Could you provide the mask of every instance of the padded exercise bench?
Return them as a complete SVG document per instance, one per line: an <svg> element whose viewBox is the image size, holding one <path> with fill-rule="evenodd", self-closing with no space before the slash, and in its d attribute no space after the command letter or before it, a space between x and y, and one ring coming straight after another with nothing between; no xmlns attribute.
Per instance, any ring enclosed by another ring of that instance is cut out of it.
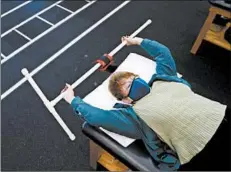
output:
<svg viewBox="0 0 231 172"><path fill-rule="evenodd" d="M196 54L203 40L205 40L216 45L225 49L231 51L231 46L229 42L224 38L225 33L231 25L230 20L229 21L226 25L225 27L220 27L220 26L213 23L214 20L217 15L218 15L231 19L231 13L230 15L231 7L231 1L229 0L209 0L210 4L212 5L209 10L209 14L202 28L201 29L199 34L191 50L192 55L193 54ZM218 30L219 28L219 32Z"/></svg>
<svg viewBox="0 0 231 172"><path fill-rule="evenodd" d="M85 135L91 139L90 144L90 163L93 168L96 168L96 163L100 156L103 149L105 150L120 161L125 165L132 170L141 171L153 171L151 172L159 171L156 167L154 161L147 151L142 141L143 140L136 140L128 138L123 136L117 135L108 131L93 127L86 123L83 126L82 130ZM155 73L156 69L156 63L152 60L146 58L137 54L131 53L116 70L115 72L120 71L127 71L132 72L137 74L141 77L147 82L151 79L151 76ZM112 96L108 90L109 77L99 86L85 97L84 101L96 107L103 109L108 110L112 109L117 100ZM180 73L177 75L181 77Z"/></svg>

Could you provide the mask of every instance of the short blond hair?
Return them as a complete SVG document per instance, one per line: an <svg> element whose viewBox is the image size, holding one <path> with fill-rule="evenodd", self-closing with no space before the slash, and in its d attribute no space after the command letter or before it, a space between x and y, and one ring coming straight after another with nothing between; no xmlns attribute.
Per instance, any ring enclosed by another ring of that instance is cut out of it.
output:
<svg viewBox="0 0 231 172"><path fill-rule="evenodd" d="M132 76L136 77L137 75L133 73L129 72L116 72L116 73L112 75L109 81L109 90L113 96L114 96L119 100L121 100L126 97L122 94L122 93L121 89L123 85L123 83L121 82L123 79L127 79L131 77Z"/></svg>

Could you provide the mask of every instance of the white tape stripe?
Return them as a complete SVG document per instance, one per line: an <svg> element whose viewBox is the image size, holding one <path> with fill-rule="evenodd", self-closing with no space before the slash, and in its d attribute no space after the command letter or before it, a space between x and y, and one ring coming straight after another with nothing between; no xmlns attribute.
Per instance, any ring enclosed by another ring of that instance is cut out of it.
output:
<svg viewBox="0 0 231 172"><path fill-rule="evenodd" d="M16 32L26 39L30 41L31 41L31 37L30 39L28 36L16 29L15 28L15 32Z"/></svg>
<svg viewBox="0 0 231 172"><path fill-rule="evenodd" d="M55 5L58 7L70 13L74 13L74 12L60 5Z"/></svg>
<svg viewBox="0 0 231 172"><path fill-rule="evenodd" d="M37 16L35 17L50 25L53 26L54 24L39 16Z"/></svg>
<svg viewBox="0 0 231 172"><path fill-rule="evenodd" d="M89 33L106 20L130 2L131 1L126 1L124 2L109 13L97 22L94 24L89 28L82 33L69 43L60 50L53 55L43 63L34 69L30 74L32 76L39 72L42 69L64 52L74 44L77 42ZM25 77L24 77L13 86L1 95L1 100L3 99L20 86L26 81Z"/></svg>
<svg viewBox="0 0 231 172"><path fill-rule="evenodd" d="M30 18L27 19L15 26L5 32L1 34L1 38L13 31L15 29L21 26L35 18L37 16L47 11L52 8L58 4L62 2L63 1L59 1L55 3L46 8L30 17Z"/></svg>
<svg viewBox="0 0 231 172"><path fill-rule="evenodd" d="M3 58L7 58L6 57L2 52L1 55Z"/></svg>
<svg viewBox="0 0 231 172"><path fill-rule="evenodd" d="M85 5L76 11L72 14L68 16L56 24L33 39L29 42L25 44L21 47L13 52L5 58L6 59L1 60L1 64L3 64L10 59L23 50L41 38L45 35L47 34L62 24L76 15L96 2L97 1L93 1Z"/></svg>
<svg viewBox="0 0 231 172"><path fill-rule="evenodd" d="M29 1L27 1L18 6L17 6L14 8L8 11L1 15L1 19L2 18L6 16L20 8L26 5L31 2L33 1L31 0Z"/></svg>

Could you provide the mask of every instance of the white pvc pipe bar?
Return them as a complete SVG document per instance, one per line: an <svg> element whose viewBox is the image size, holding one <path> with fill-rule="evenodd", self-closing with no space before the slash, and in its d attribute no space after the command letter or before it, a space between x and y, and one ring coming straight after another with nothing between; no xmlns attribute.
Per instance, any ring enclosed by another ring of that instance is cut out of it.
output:
<svg viewBox="0 0 231 172"><path fill-rule="evenodd" d="M30 75L33 76L58 57L69 48L84 37L101 24L113 15L118 11L129 3L131 2L129 1L125 1L114 9L109 13L102 18L90 27L78 36L53 55L37 67L32 71L31 71ZM24 83L26 82L26 78L24 77L14 85L11 87L1 95L1 100L2 100L10 94Z"/></svg>
<svg viewBox="0 0 231 172"><path fill-rule="evenodd" d="M50 102L43 93L31 76L26 68L25 68L21 70L22 74L26 77L29 82L34 89L35 91L42 100L44 104L47 108L49 111L54 117L64 130L72 141L75 140L75 136L70 130L58 114L55 109L51 104Z"/></svg>
<svg viewBox="0 0 231 172"><path fill-rule="evenodd" d="M23 50L32 44L37 41L44 36L52 31L56 28L60 26L60 25L64 23L75 16L76 15L90 6L97 1L90 1L92 2L88 3L79 9L77 10L72 14L68 16L51 27L45 31L34 38L29 42L28 42L21 47L16 50L7 56L5 59L1 60L1 64L3 64L10 59ZM40 16L35 16L38 17Z"/></svg>
<svg viewBox="0 0 231 172"><path fill-rule="evenodd" d="M134 37L138 34L145 28L150 24L152 23L151 19L148 20L139 28L133 33L129 36L132 38ZM119 50L125 46L125 43L121 43L121 44L114 49L114 50L109 53L110 56L112 56L118 52Z"/></svg>
<svg viewBox="0 0 231 172"><path fill-rule="evenodd" d="M86 79L93 73L102 65L99 64L97 64L93 67L87 72L82 76L75 82L70 86L74 89L75 88ZM151 24L152 21L150 19L148 20L139 28L133 33L129 36L132 38L134 37L150 24ZM125 43L124 42L119 45L113 50L108 54L111 56L112 56L122 49L125 45ZM63 93L62 93L53 100L51 102L52 106L55 106L63 97L65 93L64 91Z"/></svg>
<svg viewBox="0 0 231 172"><path fill-rule="evenodd" d="M97 64L88 71L82 76L74 83L73 83L71 87L74 89L76 87L86 79L93 73L101 66L98 62ZM64 91L63 93L62 93L53 100L51 102L52 106L55 106L63 97L65 93Z"/></svg>
<svg viewBox="0 0 231 172"><path fill-rule="evenodd" d="M5 16L10 14L11 13L24 6L33 1L30 1L32 0L28 1L27 1L23 3L8 11L1 15L1 18L5 17Z"/></svg>

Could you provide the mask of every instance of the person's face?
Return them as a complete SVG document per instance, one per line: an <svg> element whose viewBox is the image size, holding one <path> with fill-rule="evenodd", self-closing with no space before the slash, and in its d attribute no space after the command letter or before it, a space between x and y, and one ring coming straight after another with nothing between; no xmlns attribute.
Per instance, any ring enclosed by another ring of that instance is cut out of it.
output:
<svg viewBox="0 0 231 172"><path fill-rule="evenodd" d="M123 79L120 81L122 85L121 88L121 93L122 93L124 97L127 97L121 100L124 102L127 103L132 103L132 101L128 96L129 93L131 88L132 83L135 78L135 76L131 76L131 77L124 79Z"/></svg>

